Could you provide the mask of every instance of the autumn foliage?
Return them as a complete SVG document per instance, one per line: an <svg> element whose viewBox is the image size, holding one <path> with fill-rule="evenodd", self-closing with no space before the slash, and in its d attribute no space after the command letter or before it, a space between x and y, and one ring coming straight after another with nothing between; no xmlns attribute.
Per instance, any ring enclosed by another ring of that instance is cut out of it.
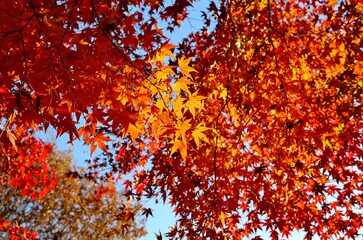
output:
<svg viewBox="0 0 363 240"><path fill-rule="evenodd" d="M4 232L3 231L7 232L9 239L13 240L24 239L29 239L33 240L34 239L38 239L37 236L38 235L34 232L30 232L25 228L22 227L17 224L11 224L11 223L0 218L0 232Z"/></svg>
<svg viewBox="0 0 363 240"><path fill-rule="evenodd" d="M147 233L144 230L144 218L139 216L143 213L141 205L134 202L124 197L121 191L115 189L115 191L108 191L108 194L100 199L95 200L98 184L80 176L76 177L71 174L76 171L80 174L85 173L84 169L75 166L71 163L72 157L70 153L59 151L55 146L52 151L47 157L49 167L56 172L57 178L57 185L47 193L46 196L34 198L34 196L24 195L21 190L15 189L10 182L0 184L0 219L8 221L0 222L0 234L1 238L26 239L34 238L45 239L76 239L80 238L99 239L138 239ZM125 212L129 217L119 218L115 212L116 209ZM10 222L15 222L14 226L11 226ZM28 232L32 231L33 235Z"/></svg>
<svg viewBox="0 0 363 240"><path fill-rule="evenodd" d="M72 0L52 1L23 0L21 1L0 1L0 71L1 161L3 174L15 179L14 187L24 187L29 182L22 180L33 173L20 168L14 173L7 172L7 166L18 164L16 158L24 159L37 141L21 144L21 132L45 130L51 125L59 135L68 134L70 141L79 139L90 146L91 155L98 148L104 152L89 159L89 178L104 183L103 191L107 192L110 177L125 184L126 195L137 201L142 198L151 198L170 202L178 219L177 223L166 236L173 238L238 239L251 236L259 230L267 231L272 240L287 237L295 230L299 230L309 239L314 235L326 240L335 237L355 238L361 231L363 216L361 211L363 194L362 132L363 44L363 4L357 0L293 0L283 1L261 0L233 0L211 1L201 13L203 26L174 47L164 35L164 31L174 31L193 9L193 0L181 0L169 5L163 1ZM29 183L44 189L38 183L53 186L45 177L40 181ZM132 180L121 180L124 174L132 174ZM164 21L168 23L165 30L159 27L159 23ZM39 166L36 171L49 172Z"/></svg>
<svg viewBox="0 0 363 240"><path fill-rule="evenodd" d="M21 194L29 196L33 198L43 197L54 187L57 182L55 171L50 169L47 162L47 157L51 150L51 145L34 138L34 136L28 131L22 127L16 127L12 132L8 131L6 134L11 142L8 146L4 144L8 139L2 136L3 150L0 155L0 159L2 160L0 180L3 183L9 183L13 188L21 190Z"/></svg>

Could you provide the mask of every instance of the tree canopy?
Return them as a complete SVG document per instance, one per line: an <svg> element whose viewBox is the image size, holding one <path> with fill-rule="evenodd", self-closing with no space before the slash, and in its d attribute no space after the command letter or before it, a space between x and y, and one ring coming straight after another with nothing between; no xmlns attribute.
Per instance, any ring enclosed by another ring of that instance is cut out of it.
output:
<svg viewBox="0 0 363 240"><path fill-rule="evenodd" d="M354 238L362 232L363 215L361 211L363 194L362 134L363 42L363 4L354 0L231 0L209 1L206 9L201 12L203 26L176 45L172 45L163 32L176 30L193 9L194 0L182 0L171 3L161 0L61 0L57 1L19 0L0 2L0 81L1 153L2 173L27 195L44 196L54 187L51 168L41 162L49 152L46 147L34 148L43 142L33 138L33 132L54 128L58 135L68 134L71 142L78 138L90 146L91 155L98 148L104 152L90 158L88 178L104 184L105 194L111 178L124 184L127 197L134 199L149 198L170 202L178 219L176 224L166 236L176 238L238 239L251 236L258 230L266 230L272 239L287 237L295 230L302 231L309 240L313 235L325 239L344 237ZM126 174L132 174L132 180L121 178ZM168 22L164 30L159 26L162 21Z"/></svg>

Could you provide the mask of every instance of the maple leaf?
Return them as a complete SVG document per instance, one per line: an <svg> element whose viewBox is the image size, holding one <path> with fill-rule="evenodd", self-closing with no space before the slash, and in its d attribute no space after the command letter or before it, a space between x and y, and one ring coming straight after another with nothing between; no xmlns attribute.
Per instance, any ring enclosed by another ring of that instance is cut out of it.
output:
<svg viewBox="0 0 363 240"><path fill-rule="evenodd" d="M182 90L186 92L190 95L191 95L191 93L188 87L188 85L192 85L194 83L186 78L188 77L183 77L179 79L173 84L172 88L178 93L182 92L180 91Z"/></svg>
<svg viewBox="0 0 363 240"><path fill-rule="evenodd" d="M176 128L175 134L175 138L177 139L181 137L182 140L185 144L186 146L187 140L186 133L191 127L190 121L189 119L185 121L180 121L176 124L175 128Z"/></svg>
<svg viewBox="0 0 363 240"><path fill-rule="evenodd" d="M162 240L163 238L161 233L160 230L158 234L154 233L157 240Z"/></svg>
<svg viewBox="0 0 363 240"><path fill-rule="evenodd" d="M205 99L205 97L201 96L198 95L198 90L188 97L188 98L185 104L186 108L190 111L193 116L194 119L195 115L195 109L203 109L203 105L202 105L201 101Z"/></svg>
<svg viewBox="0 0 363 240"><path fill-rule="evenodd" d="M185 107L185 103L184 105L185 99L186 98L180 97L178 98L176 98L173 102L173 110L176 115L178 118L182 118L184 116L183 114L183 110Z"/></svg>
<svg viewBox="0 0 363 240"><path fill-rule="evenodd" d="M134 142L136 141L136 137L139 136L140 132L141 134L142 132L138 127L133 124L130 123L128 127L127 131L130 135L132 141Z"/></svg>
<svg viewBox="0 0 363 240"><path fill-rule="evenodd" d="M152 209L150 208L143 208L142 211L142 215L145 215L147 219L148 217L149 216L153 216Z"/></svg>
<svg viewBox="0 0 363 240"><path fill-rule="evenodd" d="M6 132L7 135L9 140L16 151L17 151L17 147L16 142L17 138L16 137L13 133L8 130Z"/></svg>
<svg viewBox="0 0 363 240"><path fill-rule="evenodd" d="M144 183L142 183L138 184L138 186L136 188L136 194L137 194L141 195L144 189L145 185Z"/></svg>
<svg viewBox="0 0 363 240"><path fill-rule="evenodd" d="M222 211L219 217L220 220L222 224L223 228L225 228L227 215L226 216L225 212Z"/></svg>
<svg viewBox="0 0 363 240"><path fill-rule="evenodd" d="M201 123L199 124L198 124L194 131L193 130L192 135L196 144L199 149L200 145L200 141L203 140L201 141L209 142L209 139L207 137L203 132L210 129L208 127L202 126L202 123Z"/></svg>
<svg viewBox="0 0 363 240"><path fill-rule="evenodd" d="M176 151L180 151L179 152L185 162L187 155L187 148L185 143L181 140L178 139L170 143L174 144L173 145L170 152L170 156L172 156Z"/></svg>
<svg viewBox="0 0 363 240"><path fill-rule="evenodd" d="M125 180L124 182L125 188L131 188L132 186L132 182L129 180Z"/></svg>
<svg viewBox="0 0 363 240"><path fill-rule="evenodd" d="M170 57L174 59L175 59L175 55L172 53L171 49L173 49L176 47L172 44L166 44L162 46L159 52L157 52L155 61L163 61L167 58L165 57Z"/></svg>
<svg viewBox="0 0 363 240"><path fill-rule="evenodd" d="M190 74L191 72L195 72L197 71L193 68L188 66L189 62L190 64L191 58L186 59L183 57L178 59L178 63L181 73L185 76L189 78L192 78Z"/></svg>
<svg viewBox="0 0 363 240"><path fill-rule="evenodd" d="M106 142L113 141L110 138L102 134L97 134L94 139L94 140L97 144L99 148L105 152L107 152L108 151L106 146L105 143Z"/></svg>

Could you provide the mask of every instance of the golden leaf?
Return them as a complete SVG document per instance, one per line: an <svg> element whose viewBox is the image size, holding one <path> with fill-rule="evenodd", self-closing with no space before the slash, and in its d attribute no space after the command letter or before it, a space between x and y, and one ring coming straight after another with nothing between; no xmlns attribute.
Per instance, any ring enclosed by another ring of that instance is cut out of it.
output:
<svg viewBox="0 0 363 240"><path fill-rule="evenodd" d="M185 57L183 57L178 60L178 64L180 68L181 73L185 76L191 78L192 78L190 74L190 72L195 72L197 71L193 68L188 66L188 65L191 60L191 58L185 59L183 58Z"/></svg>

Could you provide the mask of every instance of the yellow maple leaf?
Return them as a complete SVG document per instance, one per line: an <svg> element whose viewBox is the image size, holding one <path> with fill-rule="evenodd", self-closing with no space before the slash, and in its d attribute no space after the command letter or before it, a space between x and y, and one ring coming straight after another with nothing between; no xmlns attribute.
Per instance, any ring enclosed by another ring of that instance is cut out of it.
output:
<svg viewBox="0 0 363 240"><path fill-rule="evenodd" d="M171 48L172 50L175 46L172 44L167 44L163 45L159 52L156 55L156 59L154 60L159 61L164 61L167 56L172 57L174 59L175 59L175 55L171 52Z"/></svg>
<svg viewBox="0 0 363 240"><path fill-rule="evenodd" d="M181 121L178 122L175 127L177 129L175 133L175 139L178 139L180 136L182 139L182 140L186 146L187 141L186 134L186 133L191 127L190 120L187 120L183 122Z"/></svg>
<svg viewBox="0 0 363 240"><path fill-rule="evenodd" d="M197 71L193 68L188 66L188 65L191 60L191 58L186 59L185 60L183 56L182 58L178 59L178 64L180 68L181 73L185 76L191 78L192 78L190 74L190 72L195 72Z"/></svg>
<svg viewBox="0 0 363 240"><path fill-rule="evenodd" d="M182 141L178 139L179 140L175 140L171 150L170 156L178 150L184 161L186 160L187 154L187 148L183 141Z"/></svg>
<svg viewBox="0 0 363 240"><path fill-rule="evenodd" d="M127 131L130 135L132 142L135 142L136 140L136 138L142 131L135 126L135 125L130 123L128 127Z"/></svg>
<svg viewBox="0 0 363 240"><path fill-rule="evenodd" d="M260 3L259 8L260 6L260 10L262 10L268 6L268 1L266 0L262 0Z"/></svg>
<svg viewBox="0 0 363 240"><path fill-rule="evenodd" d="M157 82L160 82L160 80L164 80L168 78L169 76L173 76L176 75L174 71L172 69L176 67L170 66L162 66L155 72L154 76L151 77L150 81L153 82L154 82L154 78L155 80L156 78Z"/></svg>
<svg viewBox="0 0 363 240"><path fill-rule="evenodd" d="M186 78L188 77L183 77L179 79L173 84L172 88L178 93L180 93L181 90L183 90L189 94L190 95L191 95L190 90L189 92L188 85L190 85L194 83Z"/></svg>
<svg viewBox="0 0 363 240"><path fill-rule="evenodd" d="M175 114L178 118L182 118L183 116L183 111L181 110L183 110L185 106L184 101L185 103L185 98L181 97L176 98L173 102L173 110Z"/></svg>
<svg viewBox="0 0 363 240"><path fill-rule="evenodd" d="M227 215L222 211L219 217L219 218L221 222L223 227L225 227L226 223L226 221L225 221L227 217Z"/></svg>
<svg viewBox="0 0 363 240"><path fill-rule="evenodd" d="M190 111L193 116L194 119L195 115L195 109L203 109L203 105L202 105L201 101L205 99L206 98L202 96L198 96L198 90L191 95L185 104L187 109Z"/></svg>
<svg viewBox="0 0 363 240"><path fill-rule="evenodd" d="M209 142L208 138L206 136L203 132L209 129L208 127L202 126L201 122L195 129L192 134L194 140L198 149L200 146L200 142L201 140L207 142Z"/></svg>

